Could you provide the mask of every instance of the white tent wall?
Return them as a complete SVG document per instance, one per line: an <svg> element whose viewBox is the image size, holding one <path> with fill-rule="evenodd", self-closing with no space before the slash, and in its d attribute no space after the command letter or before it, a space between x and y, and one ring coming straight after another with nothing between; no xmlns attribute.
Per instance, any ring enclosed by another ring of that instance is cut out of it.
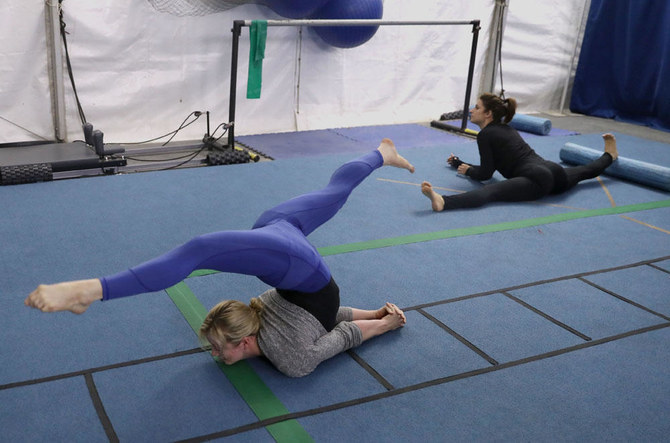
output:
<svg viewBox="0 0 670 443"><path fill-rule="evenodd" d="M39 0L25 0L23 1L3 2L3 12L0 16L0 143L7 142L42 140L52 140L54 135L47 63L48 54L46 49L45 16L44 2Z"/></svg>
<svg viewBox="0 0 670 443"><path fill-rule="evenodd" d="M509 0L509 3L502 47L503 86L507 97L517 98L520 112L560 111L564 90L573 76L577 59L573 57L583 34L583 17L588 11L589 0ZM500 93L500 79L498 75L495 92Z"/></svg>
<svg viewBox="0 0 670 443"><path fill-rule="evenodd" d="M463 107L472 35L472 26L382 26L371 40L356 48L340 49L327 45L309 28L269 27L260 100L245 99L250 30L244 27L240 41L236 117L236 135L350 126L428 121ZM64 0L63 5L71 61L78 94L88 121L105 133L105 142L130 142L146 140L175 130L193 110L211 111L212 128L228 119L231 56L232 24L235 19L283 19L263 5L247 4L214 14L182 17L156 11L147 0ZM520 111L554 108L568 71L584 0L543 1L511 0L503 46L503 67L506 92L520 98ZM54 129L49 89L45 35L44 0L27 0L16 3L2 19L7 22L0 32L2 65L0 71L0 143L46 138L53 139ZM476 99L491 30L495 0L454 0L447 2L385 0L384 20L481 20L472 102ZM65 74L66 132L68 142L83 137L73 91ZM180 132L174 140L199 140L207 129L203 118Z"/></svg>
<svg viewBox="0 0 670 443"><path fill-rule="evenodd" d="M372 125L427 121L438 118L443 112L463 109L473 32L471 25L433 25L429 26L381 26L370 41L357 48L341 49L330 47L315 37L304 39L297 117L298 129L316 129L326 127ZM413 21L428 20L481 20L480 26L475 79L480 75L481 63L488 48L488 38L494 1L449 2L419 1L413 3L388 0L384 4L384 19Z"/></svg>

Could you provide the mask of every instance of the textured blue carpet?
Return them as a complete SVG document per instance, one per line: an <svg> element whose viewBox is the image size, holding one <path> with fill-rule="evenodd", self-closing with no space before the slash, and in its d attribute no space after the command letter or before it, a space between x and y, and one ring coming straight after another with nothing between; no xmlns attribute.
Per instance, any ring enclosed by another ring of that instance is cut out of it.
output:
<svg viewBox="0 0 670 443"><path fill-rule="evenodd" d="M585 439L660 440L668 433L668 297L669 260L640 265L667 256L670 249L669 207L619 215L608 215L325 257L341 289L342 304L373 309L390 300L407 309L408 325L327 362L305 379L287 379L259 358L250 362L260 377L317 441L360 439L361 429L383 441L500 439L505 440ZM357 154L350 152L255 163L0 187L0 203L8 210L0 225L4 253L0 260L3 291L0 295L0 356L0 430L9 441L105 441L111 428L121 441L176 440L231 432L233 441L266 441L271 438L209 357L200 351L192 330L164 292L95 304L84 315L39 313L23 307L23 299L37 284L111 274L166 251L196 235L222 229L247 229L262 211L293 196L325 185L331 172ZM414 175L389 167L376 172L357 189L341 212L309 238L319 247L531 219L612 206L603 184L617 205L668 200L668 193L606 177L578 185L572 192L533 203L494 205L477 210L434 214L417 186L426 178L449 193L480 186L458 176L443 162L452 150L465 159L477 153L474 141L400 148L418 169ZM207 309L225 297L246 301L268 288L253 277L218 274L186 280L188 285ZM668 146L618 135L621 154L670 166ZM597 135L537 138L532 144L542 155L555 160L565 141L598 147L602 142ZM546 316L590 337L589 342ZM508 292L536 311L500 293ZM346 137L368 137L365 132ZM375 146L357 146L363 152Z"/></svg>
<svg viewBox="0 0 670 443"><path fill-rule="evenodd" d="M670 339L670 327L661 330L546 359L399 395L299 420L307 430L318 442L336 442L358 439L362 429L380 441L501 441L664 441L670 429L667 413L670 408L670 399L668 387L670 350L667 344Z"/></svg>
<svg viewBox="0 0 670 443"><path fill-rule="evenodd" d="M462 142L464 138L447 132L416 124L401 124L395 125L356 127L268 134L237 136L237 141L252 149L277 159L344 153L349 154L363 152L376 147L383 138L391 138L399 149L405 149L417 147L436 146Z"/></svg>

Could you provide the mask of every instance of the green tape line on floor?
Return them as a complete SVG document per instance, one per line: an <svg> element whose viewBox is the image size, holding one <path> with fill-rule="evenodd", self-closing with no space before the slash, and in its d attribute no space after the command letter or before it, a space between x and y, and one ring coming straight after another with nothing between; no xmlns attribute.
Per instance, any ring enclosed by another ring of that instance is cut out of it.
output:
<svg viewBox="0 0 670 443"><path fill-rule="evenodd" d="M317 248L321 256L327 256L400 245L473 235L525 228L590 217L621 214L665 207L670 207L670 200L659 201L606 208L557 214L548 216L496 224L422 233L396 237L353 243Z"/></svg>
<svg viewBox="0 0 670 443"><path fill-rule="evenodd" d="M245 360L229 366L217 361L219 367L244 400L257 416L261 420L288 414L288 410L260 378ZM184 282L182 282L165 290L180 311L196 334L208 312L202 304ZM267 426L266 428L277 442L309 442L314 441L296 420L288 420ZM203 275L202 272L195 275Z"/></svg>

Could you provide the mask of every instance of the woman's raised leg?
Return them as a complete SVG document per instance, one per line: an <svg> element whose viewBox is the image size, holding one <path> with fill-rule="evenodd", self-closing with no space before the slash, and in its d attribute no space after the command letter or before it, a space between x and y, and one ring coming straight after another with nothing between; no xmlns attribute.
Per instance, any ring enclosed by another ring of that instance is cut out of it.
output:
<svg viewBox="0 0 670 443"><path fill-rule="evenodd" d="M377 149L356 159L350 161L341 166L333 173L329 182L325 188L296 197L281 204L263 213L254 224L254 228L265 226L278 220L285 220L297 227L307 236L317 228L329 220L342 208L352 191L377 168L386 165L406 169L413 173L415 169L408 161L398 154L393 142L384 138Z"/></svg>

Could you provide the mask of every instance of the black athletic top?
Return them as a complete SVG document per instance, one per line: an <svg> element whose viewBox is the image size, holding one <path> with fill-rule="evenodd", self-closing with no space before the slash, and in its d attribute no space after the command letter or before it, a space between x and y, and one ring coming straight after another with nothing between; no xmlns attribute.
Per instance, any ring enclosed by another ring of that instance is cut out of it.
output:
<svg viewBox="0 0 670 443"><path fill-rule="evenodd" d="M490 179L496 169L506 178L511 178L517 176L516 171L522 166L530 162L544 161L523 139L514 128L506 124L496 123L490 123L478 133L477 138L481 164L477 166L473 165L468 170L466 175L476 180L482 181Z"/></svg>

